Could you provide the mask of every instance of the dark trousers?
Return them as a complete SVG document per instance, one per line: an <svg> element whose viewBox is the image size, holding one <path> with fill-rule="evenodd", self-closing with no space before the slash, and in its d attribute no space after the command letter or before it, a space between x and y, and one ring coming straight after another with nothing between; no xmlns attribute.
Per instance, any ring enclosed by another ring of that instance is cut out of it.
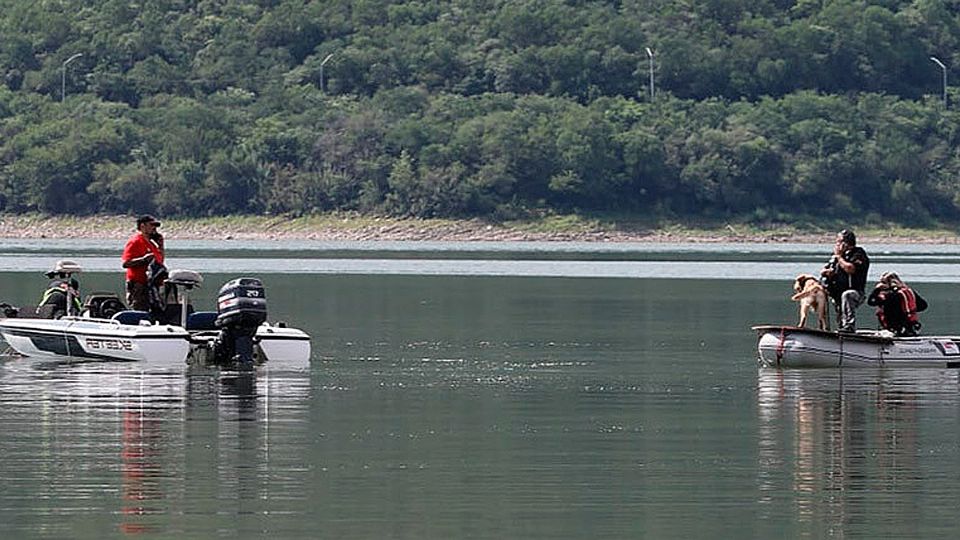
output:
<svg viewBox="0 0 960 540"><path fill-rule="evenodd" d="M149 311L149 294L146 284L127 280L126 285L126 301L129 309L141 311Z"/></svg>

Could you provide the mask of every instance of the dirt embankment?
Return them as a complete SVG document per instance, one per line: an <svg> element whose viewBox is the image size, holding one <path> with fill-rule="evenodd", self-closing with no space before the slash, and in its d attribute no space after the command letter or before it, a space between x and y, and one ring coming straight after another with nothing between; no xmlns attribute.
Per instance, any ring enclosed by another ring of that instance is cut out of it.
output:
<svg viewBox="0 0 960 540"><path fill-rule="evenodd" d="M788 242L831 243L835 231L799 232L772 228L764 231L748 230L728 225L713 230L691 229L676 227L653 229L578 223L570 227L545 227L538 223L494 224L478 220L425 220L346 216L298 218L244 216L236 218L186 219L163 219L161 230L169 239L227 239L362 241L558 241L680 243L747 242L779 243ZM37 215L0 215L0 238L54 238L125 239L135 231L135 218L130 216L53 217ZM861 243L891 242L945 244L960 243L960 236L950 231L912 231L869 230L860 232Z"/></svg>

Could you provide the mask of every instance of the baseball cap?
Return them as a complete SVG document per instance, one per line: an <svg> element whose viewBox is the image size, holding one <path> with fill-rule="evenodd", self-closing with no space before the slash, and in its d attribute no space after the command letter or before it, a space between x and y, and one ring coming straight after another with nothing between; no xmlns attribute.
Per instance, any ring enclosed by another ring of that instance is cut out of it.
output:
<svg viewBox="0 0 960 540"><path fill-rule="evenodd" d="M151 215L147 214L139 216L136 223L138 227L145 223L151 223L157 226L161 226L161 222Z"/></svg>

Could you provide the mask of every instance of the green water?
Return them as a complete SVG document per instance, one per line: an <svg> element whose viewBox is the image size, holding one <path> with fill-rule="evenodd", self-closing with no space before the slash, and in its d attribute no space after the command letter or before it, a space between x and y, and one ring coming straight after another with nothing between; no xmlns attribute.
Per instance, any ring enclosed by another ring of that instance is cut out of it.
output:
<svg viewBox="0 0 960 540"><path fill-rule="evenodd" d="M19 359L0 361L0 517L5 537L95 538L137 535L176 538L641 538L924 537L952 535L960 489L960 388L956 371L757 371L752 324L794 321L788 282L748 280L264 274L271 314L312 334L314 355L309 365L267 365L251 376L178 365L63 364ZM918 287L933 306L924 318L927 332L960 333L958 284L926 283ZM10 272L0 275L0 297L23 305L39 297L36 275ZM84 290L118 288L116 274L86 274ZM194 303L212 303L217 285L233 275L211 273ZM872 325L872 314L863 308L860 321Z"/></svg>

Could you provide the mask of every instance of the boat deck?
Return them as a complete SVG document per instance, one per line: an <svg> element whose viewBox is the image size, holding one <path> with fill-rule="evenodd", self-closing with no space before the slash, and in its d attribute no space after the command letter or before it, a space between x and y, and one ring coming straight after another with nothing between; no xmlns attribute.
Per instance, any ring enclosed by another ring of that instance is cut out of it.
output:
<svg viewBox="0 0 960 540"><path fill-rule="evenodd" d="M917 341L926 338L918 337L896 337L889 333L875 330L860 329L855 332L845 332L827 331L809 328L786 325L758 325L750 327L760 335L770 332L788 332L794 334L805 334L827 338L835 339L852 340L877 343L891 343L895 341Z"/></svg>

